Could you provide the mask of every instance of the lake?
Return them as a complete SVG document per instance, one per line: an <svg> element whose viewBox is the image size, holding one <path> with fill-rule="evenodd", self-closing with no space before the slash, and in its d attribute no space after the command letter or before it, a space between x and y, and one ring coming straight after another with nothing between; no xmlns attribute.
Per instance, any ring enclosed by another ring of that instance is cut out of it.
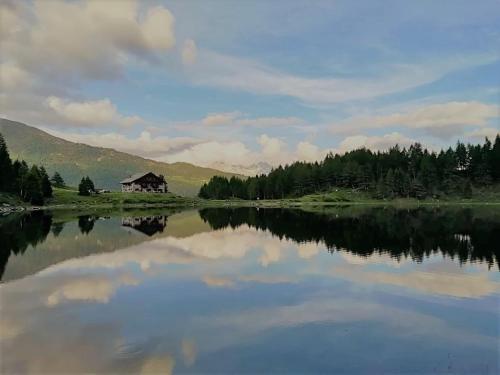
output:
<svg viewBox="0 0 500 375"><path fill-rule="evenodd" d="M0 217L0 270L1 274L0 347L1 372L7 374L30 373L63 374L98 373L426 373L492 374L500 371L499 339L500 333L500 209L488 207L468 208L411 208L343 206L309 209L208 208L199 210L97 211L78 213L66 211L38 212Z"/></svg>

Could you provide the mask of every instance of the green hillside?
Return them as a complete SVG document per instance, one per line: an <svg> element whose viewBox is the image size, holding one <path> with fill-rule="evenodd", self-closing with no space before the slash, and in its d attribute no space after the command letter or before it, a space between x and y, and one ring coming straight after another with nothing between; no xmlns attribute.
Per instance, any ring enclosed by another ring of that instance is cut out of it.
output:
<svg viewBox="0 0 500 375"><path fill-rule="evenodd" d="M51 176L54 171L58 171L69 185L76 186L83 175L89 175L94 182L97 188L105 188L117 191L120 187L119 181L132 174L147 171L152 171L165 176L169 185L169 190L177 194L188 196L196 195L201 185L206 182L214 175L232 176L232 174L209 168L200 167L187 163L163 163L106 148L95 147L83 144L67 141L25 124L0 118L0 130L6 141L12 159L23 159L29 163L43 165Z"/></svg>

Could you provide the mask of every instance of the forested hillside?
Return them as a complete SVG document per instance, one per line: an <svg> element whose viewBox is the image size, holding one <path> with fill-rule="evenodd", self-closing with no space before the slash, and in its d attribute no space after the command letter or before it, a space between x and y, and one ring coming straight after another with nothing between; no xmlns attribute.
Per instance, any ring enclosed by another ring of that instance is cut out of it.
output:
<svg viewBox="0 0 500 375"><path fill-rule="evenodd" d="M199 196L203 198L216 199L238 198L245 199L278 199L288 197L297 197L321 191L327 191L337 187L370 192L376 198L412 197L422 199L429 197L438 198L446 195L471 198L473 185L482 187L500 182L500 137L498 134L493 143L487 138L483 144L470 145L459 142L454 148L449 148L438 153L427 150L417 143L407 149L396 146L385 152L373 152L364 148L352 151L342 155L329 154L323 161L314 163L297 162L284 167L280 166L266 175L262 175L243 180L236 178L215 177L200 189Z"/></svg>
<svg viewBox="0 0 500 375"><path fill-rule="evenodd" d="M165 163L152 160L106 148L95 147L83 144L71 142L51 135L36 128L17 122L4 119L0 119L0 132L4 136L11 158L24 160L30 165L35 164L44 166L49 176L58 171L69 186L77 186L83 176L89 176L94 182L97 188L116 190L120 188L119 182L130 175L137 173L149 171L166 176L170 191L181 195L192 196L196 195L201 185L216 175L230 177L234 175L210 168L199 167L188 163Z"/></svg>

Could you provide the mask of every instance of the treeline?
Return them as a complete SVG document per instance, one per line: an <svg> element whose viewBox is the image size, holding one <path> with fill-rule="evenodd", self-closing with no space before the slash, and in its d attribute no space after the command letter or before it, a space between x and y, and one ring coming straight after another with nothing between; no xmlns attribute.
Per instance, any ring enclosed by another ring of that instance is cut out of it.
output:
<svg viewBox="0 0 500 375"><path fill-rule="evenodd" d="M0 192L5 192L18 195L23 201L38 205L43 205L46 198L52 197L53 191L51 186L64 187L64 181L57 171L50 180L44 167L35 165L30 166L23 160L18 160L12 161L8 152L7 145L1 133L0 135Z"/></svg>
<svg viewBox="0 0 500 375"><path fill-rule="evenodd" d="M340 155L329 154L323 161L314 163L298 162L274 169L267 175L260 175L243 180L235 177L228 178L216 176L200 188L199 197L207 199L227 199L231 198L250 199L279 199L287 197L296 197L321 191L328 191L336 187L371 192L374 197L382 199L400 197L412 197L420 199L450 195L471 198L473 185L482 186L500 182L500 134L493 143L486 138L484 144L471 145L458 142L455 148L449 148L438 153L427 150L417 143L407 149L395 146L385 152L374 152L365 148L359 149Z"/></svg>

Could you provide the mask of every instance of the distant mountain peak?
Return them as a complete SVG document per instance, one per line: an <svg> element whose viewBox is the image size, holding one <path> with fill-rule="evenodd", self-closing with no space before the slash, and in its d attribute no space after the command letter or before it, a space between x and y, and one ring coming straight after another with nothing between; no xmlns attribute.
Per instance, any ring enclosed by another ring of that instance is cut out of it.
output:
<svg viewBox="0 0 500 375"><path fill-rule="evenodd" d="M266 174L270 172L274 168L270 164L266 162L261 161L256 163L248 165L229 164L223 162L219 162L212 164L213 168L231 173L243 175L248 176L253 176L261 174Z"/></svg>

